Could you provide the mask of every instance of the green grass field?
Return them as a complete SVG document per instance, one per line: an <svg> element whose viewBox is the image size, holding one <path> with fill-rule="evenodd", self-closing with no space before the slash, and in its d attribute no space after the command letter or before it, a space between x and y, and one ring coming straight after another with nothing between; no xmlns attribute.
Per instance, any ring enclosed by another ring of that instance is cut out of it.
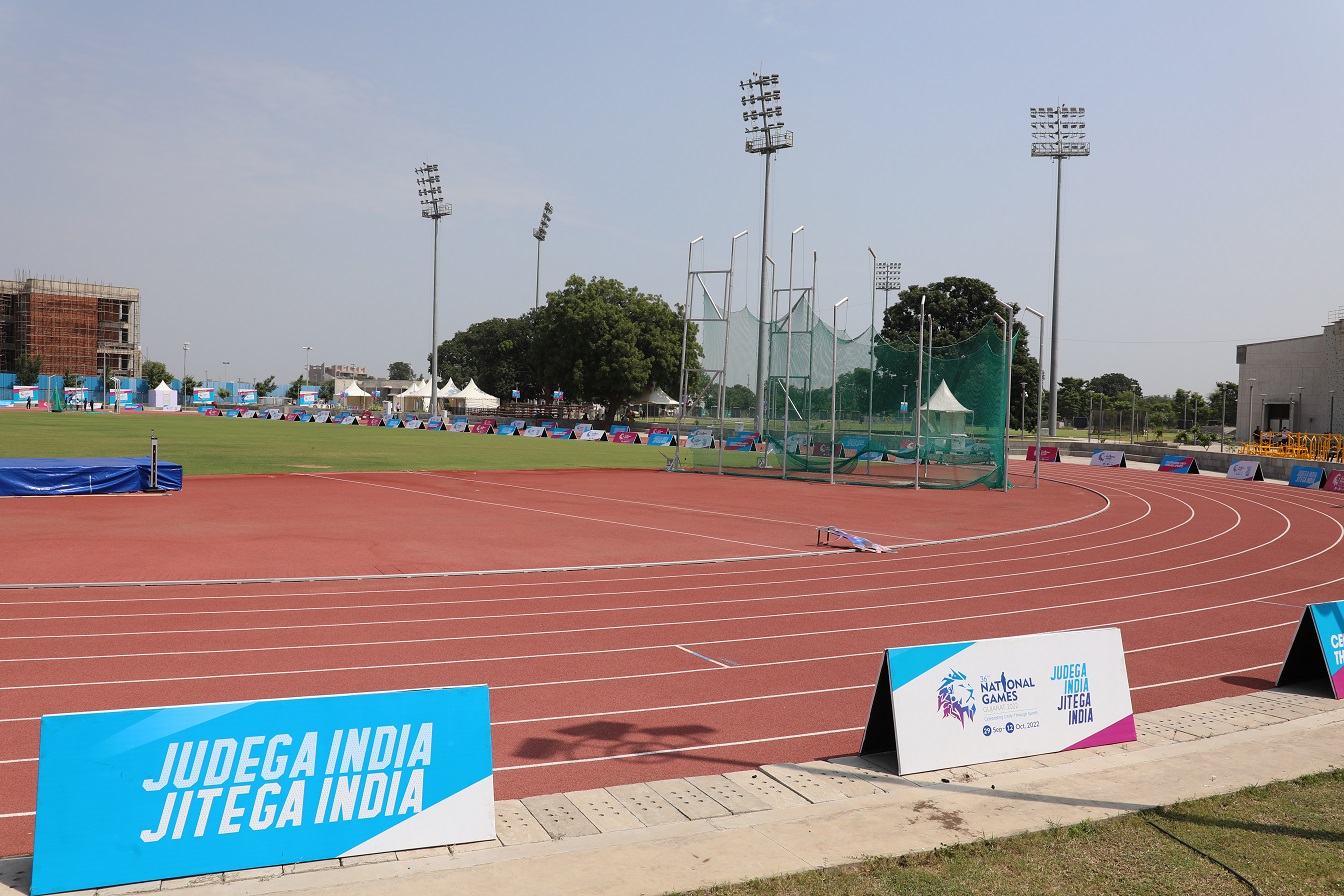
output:
<svg viewBox="0 0 1344 896"><path fill-rule="evenodd" d="M471 434L203 416L193 413L53 413L0 411L0 457L75 457L148 456L151 430L158 436L160 460L181 464L186 475L270 473L316 471L559 469L592 468L663 469L672 448Z"/></svg>
<svg viewBox="0 0 1344 896"><path fill-rule="evenodd" d="M1098 822L1089 822L1008 838L969 843L904 857L872 858L854 865L700 890L697 896L973 896L1232 896L1252 891L1229 872L1150 826L1145 817L1233 868L1269 896L1312 896L1344 890L1344 774L1339 770Z"/></svg>

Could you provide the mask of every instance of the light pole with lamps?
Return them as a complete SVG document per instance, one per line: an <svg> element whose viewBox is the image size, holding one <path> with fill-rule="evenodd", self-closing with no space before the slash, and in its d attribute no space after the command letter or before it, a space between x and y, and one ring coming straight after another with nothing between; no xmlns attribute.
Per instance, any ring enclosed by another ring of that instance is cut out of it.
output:
<svg viewBox="0 0 1344 896"><path fill-rule="evenodd" d="M310 353L314 348L310 346L304 346L302 347L305 352L305 364L303 378L306 382L310 382Z"/></svg>
<svg viewBox="0 0 1344 896"><path fill-rule="evenodd" d="M1057 190L1052 313L1052 347L1050 365L1050 435L1056 435L1058 414L1057 400L1058 384L1060 229L1062 194L1062 163L1066 158L1085 157L1090 154L1090 144L1085 141L1084 108L1061 105L1057 107L1032 107L1030 111L1033 141L1031 148L1031 156L1051 158L1057 162Z"/></svg>
<svg viewBox="0 0 1344 896"><path fill-rule="evenodd" d="M421 198L422 217L432 220L434 225L431 342L431 415L438 414L438 357L437 322L438 242L439 220L452 214L452 205L443 201L437 164L426 163L415 170Z"/></svg>
<svg viewBox="0 0 1344 896"><path fill-rule="evenodd" d="M190 347L190 343L185 341L182 345L183 351L183 365L182 382L183 390L185 393L185 386L187 378L187 353Z"/></svg>
<svg viewBox="0 0 1344 896"><path fill-rule="evenodd" d="M900 289L901 264L897 262L878 262L871 245L868 249L873 261L872 302L870 312L870 378L867 438L871 442L872 426L873 402L875 387L875 346L877 335L875 324L875 293L879 290L884 291L884 324L890 291Z"/></svg>
<svg viewBox="0 0 1344 896"><path fill-rule="evenodd" d="M539 226L533 230L533 235L537 243L536 290L534 301L534 310L539 307L539 289L540 275L541 245L546 238L549 225L554 209L550 202L545 202Z"/></svg>
<svg viewBox="0 0 1344 896"><path fill-rule="evenodd" d="M222 363L225 369L224 374L225 382L231 386L233 385L229 379L229 371L230 361L223 361ZM236 390L230 389L231 393L230 398L234 398L236 404Z"/></svg>
<svg viewBox="0 0 1344 896"><path fill-rule="evenodd" d="M767 287L766 258L769 248L770 177L772 156L776 151L793 146L793 133L783 129L778 74L765 75L753 73L751 79L739 83L742 91L741 106L752 106L742 112L744 122L750 125L746 129L745 152L765 155L765 172L761 250L762 255L759 314L757 373L756 430L764 435L766 387L768 377L767 364ZM790 312L792 305L792 295L790 295ZM787 421L787 404L784 417Z"/></svg>

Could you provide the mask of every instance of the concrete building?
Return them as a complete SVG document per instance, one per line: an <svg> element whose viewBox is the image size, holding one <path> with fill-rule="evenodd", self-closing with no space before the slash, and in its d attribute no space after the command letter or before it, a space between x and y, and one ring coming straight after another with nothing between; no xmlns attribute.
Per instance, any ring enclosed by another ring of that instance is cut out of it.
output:
<svg viewBox="0 0 1344 896"><path fill-rule="evenodd" d="M1236 358L1239 369L1236 435L1238 440L1246 441L1257 426L1263 431L1288 430L1294 432L1319 433L1341 433L1340 423L1344 420L1344 307L1331 313L1321 335L1238 345Z"/></svg>
<svg viewBox="0 0 1344 896"><path fill-rule="evenodd" d="M36 278L0 280L0 371L15 372L20 355L41 356L41 375L103 376L140 377L142 362L140 339L140 300L139 289Z"/></svg>

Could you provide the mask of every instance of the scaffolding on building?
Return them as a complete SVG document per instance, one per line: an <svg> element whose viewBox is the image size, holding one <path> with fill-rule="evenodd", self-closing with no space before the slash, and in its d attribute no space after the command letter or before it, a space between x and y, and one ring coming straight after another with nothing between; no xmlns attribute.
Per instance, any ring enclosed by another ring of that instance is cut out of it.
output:
<svg viewBox="0 0 1344 896"><path fill-rule="evenodd" d="M20 356L41 357L40 373L47 376L140 377L142 365L140 338L140 296L138 288L30 276L20 270L13 280L0 280L0 369L16 370Z"/></svg>

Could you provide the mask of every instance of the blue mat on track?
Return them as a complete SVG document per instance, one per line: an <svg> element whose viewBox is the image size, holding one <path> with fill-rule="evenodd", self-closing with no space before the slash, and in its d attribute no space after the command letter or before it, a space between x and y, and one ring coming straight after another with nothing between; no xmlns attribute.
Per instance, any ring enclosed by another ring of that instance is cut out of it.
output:
<svg viewBox="0 0 1344 896"><path fill-rule="evenodd" d="M112 458L0 458L0 497L12 496L99 494L137 492L149 489L151 458L147 456ZM167 463L161 460L158 464L158 484L160 489L177 491L182 489L182 468L180 464Z"/></svg>

